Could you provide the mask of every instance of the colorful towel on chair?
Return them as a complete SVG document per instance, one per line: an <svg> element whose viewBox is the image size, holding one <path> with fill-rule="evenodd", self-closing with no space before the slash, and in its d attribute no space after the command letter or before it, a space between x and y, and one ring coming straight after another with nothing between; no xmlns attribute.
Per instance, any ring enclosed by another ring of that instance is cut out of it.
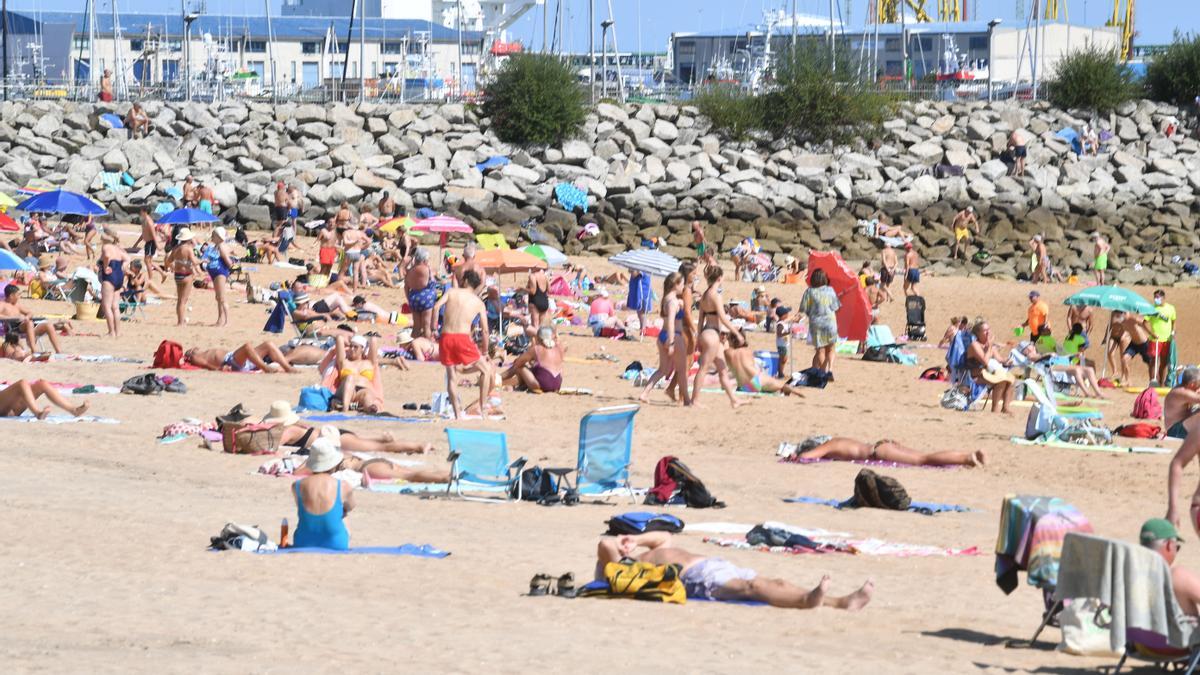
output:
<svg viewBox="0 0 1200 675"><path fill-rule="evenodd" d="M351 548L347 550L338 550L310 547L291 547L272 550L257 551L261 555L298 554L341 555L371 555L408 556L432 558L446 558L450 553L427 544L423 545L404 544L399 546L376 546Z"/></svg>
<svg viewBox="0 0 1200 675"><path fill-rule="evenodd" d="M846 462L860 465L887 468L913 468L947 470L961 469L957 466L919 466L887 461L870 459L864 460L837 460L829 458L818 458L820 459L807 458L797 455L791 455L780 459L780 463L813 464L836 462Z"/></svg>
<svg viewBox="0 0 1200 675"><path fill-rule="evenodd" d="M765 552L795 554L804 554L836 552L877 556L911 557L958 556L974 556L982 554L977 547L957 548L947 548L934 546L907 544L874 539L828 539L814 538L821 548L751 545L744 540L709 537L703 537L704 542L724 547L755 550Z"/></svg>
<svg viewBox="0 0 1200 675"><path fill-rule="evenodd" d="M965 506L913 501L906 511L928 515L945 512L968 512L973 510ZM851 504L851 499L842 500L828 499L804 496L786 498L782 500L789 503L813 504L829 506L839 509L848 509L859 508Z"/></svg>
<svg viewBox="0 0 1200 675"><path fill-rule="evenodd" d="M562 207L568 211L573 211L577 208L586 211L588 207L588 196L586 191L570 183L560 183L555 186L554 191L557 200Z"/></svg>
<svg viewBox="0 0 1200 675"><path fill-rule="evenodd" d="M1074 506L1059 498L1023 495L1008 495L1002 504L1000 524L995 553L995 572L997 584L1007 595L1018 587L1018 571L1027 571L1027 583L1042 588L1053 588L1057 582L1057 572L1063 537L1070 531L1089 533L1093 531L1089 520Z"/></svg>

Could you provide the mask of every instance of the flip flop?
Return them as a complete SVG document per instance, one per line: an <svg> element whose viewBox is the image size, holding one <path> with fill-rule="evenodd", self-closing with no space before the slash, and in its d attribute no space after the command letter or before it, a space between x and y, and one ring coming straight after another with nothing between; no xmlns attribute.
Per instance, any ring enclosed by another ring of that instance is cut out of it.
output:
<svg viewBox="0 0 1200 675"><path fill-rule="evenodd" d="M572 599L576 597L576 589L574 585L574 580L573 573L569 572L559 577L556 581L555 590L555 594L563 598Z"/></svg>
<svg viewBox="0 0 1200 675"><path fill-rule="evenodd" d="M539 573L531 578L528 596L544 596L550 594L550 586L552 578L548 575Z"/></svg>

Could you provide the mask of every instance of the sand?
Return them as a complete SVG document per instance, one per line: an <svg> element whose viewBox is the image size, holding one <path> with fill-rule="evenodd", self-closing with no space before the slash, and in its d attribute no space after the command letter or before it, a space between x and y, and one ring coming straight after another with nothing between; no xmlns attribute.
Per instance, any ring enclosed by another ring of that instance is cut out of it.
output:
<svg viewBox="0 0 1200 675"><path fill-rule="evenodd" d="M41 425L0 422L3 520L0 657L7 671L364 671L425 670L517 672L533 667L594 672L669 670L695 672L885 668L890 672L1063 671L1114 664L1114 660L1077 658L1045 649L1007 650L1002 640L1029 637L1041 617L1041 592L1024 585L1007 597L993 583L993 550L1002 498L1012 492L1058 495L1078 505L1102 535L1133 540L1143 519L1164 513L1168 455L1121 455L1012 445L1007 439L1024 427L1024 408L1012 416L947 411L937 404L943 387L916 380L921 368L942 362L940 350L921 348L919 368L838 359L836 384L798 400L766 396L732 411L722 395L704 395L699 410L675 409L659 391L637 416L632 465L635 485L648 486L660 456L678 454L729 507L723 510L670 509L687 522L772 520L910 543L979 548L983 556L942 558L777 555L717 548L690 534L679 538L684 547L809 586L830 573L833 593L848 593L870 578L876 583L875 599L863 612L797 611L707 603L667 606L635 602L522 597L533 573L591 575L596 542L608 517L634 508L628 502L548 508L530 504L482 504L358 492L359 506L347 521L355 545L431 543L454 553L445 560L396 557L261 556L206 551L207 541L229 521L261 525L275 537L281 517L296 521L289 480L252 475L262 459L207 451L193 441L161 446L155 439L165 425L185 417L211 418L240 402L261 415L275 398L291 401L316 375L245 375L183 371L187 395L90 395L93 413L121 419L121 425ZM985 449L991 465L973 470L890 469L917 499L964 504L975 512L932 516L877 511L843 511L781 502L786 496L848 497L859 467L852 464L782 465L774 447L815 433L842 434L869 441L889 437L921 449ZM653 344L585 338L574 328L564 340L575 357L606 349L620 361L568 365L566 385L593 389L591 398L503 393L508 420L461 425L506 431L512 452L543 466L574 465L580 417L591 408L631 402L638 390L617 377L628 361L656 362ZM194 293L191 327L175 329L172 301L148 308L146 319L121 324L122 339L66 337L68 352L150 358L160 339L225 348L263 339L264 306L234 302L230 329L215 329L211 292ZM927 278L922 287L935 342L952 313L986 314L1001 335L1023 321L1028 285L964 278ZM3 379L38 378L116 385L146 368L130 364L21 364L0 362ZM416 363L409 372L384 372L389 405L426 401L443 384L440 367ZM424 424L346 423L355 430L388 430L403 438L435 443L428 464L445 467L444 422ZM1185 330L1200 308L1200 291L1171 290ZM1110 424L1127 419L1134 395L1119 393L1103 409ZM1065 320L1060 302L1074 287L1046 286L1056 328ZM896 301L882 315L898 334L903 330L903 305ZM1182 336L1182 359L1195 362L1200 350L1194 334ZM771 285L770 290L794 306L803 287ZM286 272L259 267L255 281L282 280ZM371 291L372 300L395 305L400 292ZM728 283L726 293L747 299L749 284ZM1179 564L1200 567L1195 548L1188 546ZM40 312L65 312L63 304L32 302ZM78 330L103 333L103 323L75 322ZM751 344L766 348L772 338L757 333ZM799 345L795 358L807 361L812 351Z"/></svg>

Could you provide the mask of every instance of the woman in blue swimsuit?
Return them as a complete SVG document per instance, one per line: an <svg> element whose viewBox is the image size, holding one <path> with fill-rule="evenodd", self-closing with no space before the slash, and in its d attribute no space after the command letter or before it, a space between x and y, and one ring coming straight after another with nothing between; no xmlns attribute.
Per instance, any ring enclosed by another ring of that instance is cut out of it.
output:
<svg viewBox="0 0 1200 675"><path fill-rule="evenodd" d="M115 337L119 335L120 315L119 301L120 293L124 286L125 273L123 267L124 263L129 259L128 255L122 247L111 244L103 244L99 259L99 276L102 284L101 303L101 310L104 316L108 330L107 334Z"/></svg>
<svg viewBox="0 0 1200 675"><path fill-rule="evenodd" d="M213 232L210 246L205 253L205 268L213 283L218 312L217 320L214 325L218 327L226 326L228 322L228 304L226 296L233 264L228 248L225 243L228 237L224 227L216 227Z"/></svg>
<svg viewBox="0 0 1200 675"><path fill-rule="evenodd" d="M663 325L658 335L657 344L660 365L639 397L639 401L646 402L650 392L663 377L671 378L675 370L675 360L676 336L682 334L683 311L679 295L684 276L675 271L666 277L663 288L663 298L660 304L660 315L663 320Z"/></svg>
<svg viewBox="0 0 1200 675"><path fill-rule="evenodd" d="M333 473L339 470L342 465L344 457L337 445L327 437L322 436L311 442L305 467L314 474L293 483L292 490L297 507L298 525L295 532L293 546L300 548L319 548L337 550L349 550L349 534L343 519L355 506L353 486L333 477Z"/></svg>

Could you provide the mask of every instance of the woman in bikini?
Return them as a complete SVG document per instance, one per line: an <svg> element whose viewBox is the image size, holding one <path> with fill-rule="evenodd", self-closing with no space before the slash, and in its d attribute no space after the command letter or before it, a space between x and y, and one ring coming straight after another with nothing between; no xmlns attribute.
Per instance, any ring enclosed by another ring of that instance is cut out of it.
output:
<svg viewBox="0 0 1200 675"><path fill-rule="evenodd" d="M353 404L362 413L376 414L382 409L383 403L381 372L375 338L356 336L347 341L345 337L339 335L335 339L336 359L335 363L338 375L335 393L331 403L331 409L339 408L344 412L349 412Z"/></svg>
<svg viewBox="0 0 1200 675"><path fill-rule="evenodd" d="M682 278L679 293L679 308L676 314L681 317L674 338L673 350L674 366L672 378L668 385L666 392L669 397L686 405L691 403L687 385L687 375L696 346L697 328L693 314L693 291L698 271L695 262L688 261L681 264L679 272Z"/></svg>
<svg viewBox="0 0 1200 675"><path fill-rule="evenodd" d="M526 289L529 295L529 305L531 313L531 323L534 328L540 328L549 309L548 280L544 270L536 269L529 272Z"/></svg>
<svg viewBox="0 0 1200 675"><path fill-rule="evenodd" d="M62 395L49 383L43 380L27 381L23 379L15 382L0 391L0 417L17 417L27 411L31 412L39 419L45 419L52 410L49 406L39 409L36 403L37 399L42 397L73 416L78 417L84 414L88 408L87 402L76 405Z"/></svg>
<svg viewBox="0 0 1200 675"><path fill-rule="evenodd" d="M700 353L699 368L694 379L690 404L694 405L698 400L702 385L711 367L715 366L720 384L730 400L731 405L735 408L743 404L735 398L735 390L724 359L721 337L722 332L736 332L735 328L726 314L720 296L720 285L724 272L720 265L712 264L705 267L705 276L708 286L700 300L699 307L701 312L700 329L697 339Z"/></svg>
<svg viewBox="0 0 1200 675"><path fill-rule="evenodd" d="M194 233L188 228L184 226L176 237L178 244L171 251L165 259L164 266L171 269L173 273L177 293L176 302L177 326L184 326L187 320L186 316L192 287L192 281L198 262L191 242L194 238Z"/></svg>
<svg viewBox="0 0 1200 675"><path fill-rule="evenodd" d="M970 451L948 451L925 453L906 447L890 439L882 439L871 445L853 439L842 437L834 437L810 449L801 449L798 454L801 459L815 460L826 459L842 461L855 461L874 460L914 466L963 466L970 467L985 466L986 456L982 450Z"/></svg>
<svg viewBox="0 0 1200 675"><path fill-rule="evenodd" d="M675 357L676 337L682 333L683 312L678 295L684 277L678 272L673 272L666 277L663 287L663 296L660 306L660 315L663 321L663 326L656 341L659 358L659 366L638 398L642 402L647 402L649 393L663 377L671 377L675 370Z"/></svg>

